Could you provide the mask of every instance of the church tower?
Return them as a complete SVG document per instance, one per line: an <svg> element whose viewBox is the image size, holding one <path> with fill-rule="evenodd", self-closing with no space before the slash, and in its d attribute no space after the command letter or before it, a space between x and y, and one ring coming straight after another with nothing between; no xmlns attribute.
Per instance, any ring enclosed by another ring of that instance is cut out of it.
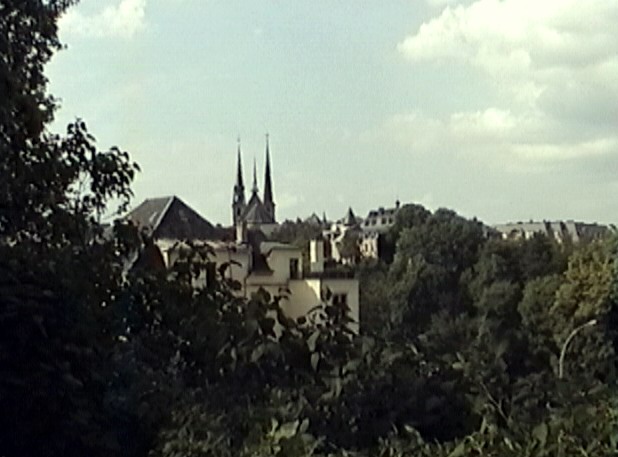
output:
<svg viewBox="0 0 618 457"><path fill-rule="evenodd" d="M273 198L272 184L271 177L270 157L269 150L269 137L267 133L266 138L266 158L265 169L264 194L263 203L265 208L268 213L270 220L273 224L275 221L275 204Z"/></svg>
<svg viewBox="0 0 618 457"><path fill-rule="evenodd" d="M233 190L232 213L233 211L233 225L236 226L241 220L246 207L245 196L245 190L243 180L241 157L240 140L239 138L238 143L237 172L236 183Z"/></svg>

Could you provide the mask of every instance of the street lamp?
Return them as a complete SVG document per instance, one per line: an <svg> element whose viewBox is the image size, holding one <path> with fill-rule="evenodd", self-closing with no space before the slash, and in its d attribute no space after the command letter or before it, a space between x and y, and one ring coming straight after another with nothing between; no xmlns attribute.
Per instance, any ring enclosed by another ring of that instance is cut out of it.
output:
<svg viewBox="0 0 618 457"><path fill-rule="evenodd" d="M559 376L558 374L559 379L563 379L564 375L564 360L566 353L567 347L570 342L576 334L586 327L591 327L597 324L597 319L593 319L577 327L569 334L562 347L560 356L559 361Z"/></svg>

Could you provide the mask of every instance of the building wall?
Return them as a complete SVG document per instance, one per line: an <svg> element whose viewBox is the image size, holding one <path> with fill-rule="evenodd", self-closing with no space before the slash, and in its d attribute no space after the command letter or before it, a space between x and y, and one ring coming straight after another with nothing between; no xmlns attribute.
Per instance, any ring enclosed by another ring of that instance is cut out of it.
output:
<svg viewBox="0 0 618 457"><path fill-rule="evenodd" d="M298 277L302 277L303 272L302 269L302 251L299 249L284 249L277 248L265 253L268 265L272 271L273 269L272 282L281 283L287 282L290 278L290 264L292 260L296 260L298 267Z"/></svg>
<svg viewBox="0 0 618 457"><path fill-rule="evenodd" d="M323 303L322 299L327 289L335 296L345 296L346 303L350 310L350 316L356 323L351 327L358 332L359 312L359 284L357 279L345 278L328 278L327 274L314 277L304 277L302 269L302 253L300 249L288 247L274 247L265 253L267 262L272 272L262 271L253 271L251 247L247 245L237 245L233 243L209 244L213 250L213 255L211 259L217 267L227 262L231 264L226 273L226 277L237 280L241 285L240 295L248 298L262 288L272 296L279 295L285 297L280 301L282 309L289 318L296 319L305 315ZM179 251L184 246L180 243L163 242L160 247L166 260L168 267L179 257ZM290 277L290 263L293 259L297 261L298 267L298 275L295 279ZM195 285L202 286L206 284L205 274L196 280Z"/></svg>
<svg viewBox="0 0 618 457"><path fill-rule="evenodd" d="M583 240L588 241L595 239L601 238L609 232L609 228L603 225L594 223L593 224L578 222L572 220L562 221L522 222L503 224L493 226L501 235L503 239L530 239L536 234L542 234L554 239L560 243L567 239L576 243Z"/></svg>
<svg viewBox="0 0 618 457"><path fill-rule="evenodd" d="M362 257L367 258L379 258L379 235L376 233L365 233L361 239L360 250Z"/></svg>
<svg viewBox="0 0 618 457"><path fill-rule="evenodd" d="M247 246L239 245L229 245L227 246L223 246L213 247L214 255L212 259L218 267L226 263L230 263L225 273L225 277L239 282L244 284L251 268L251 252Z"/></svg>

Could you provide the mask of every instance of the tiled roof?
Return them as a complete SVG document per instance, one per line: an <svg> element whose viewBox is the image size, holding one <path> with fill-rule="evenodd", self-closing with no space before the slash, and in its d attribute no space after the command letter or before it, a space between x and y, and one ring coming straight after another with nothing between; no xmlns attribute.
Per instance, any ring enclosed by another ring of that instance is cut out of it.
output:
<svg viewBox="0 0 618 457"><path fill-rule="evenodd" d="M147 199L126 216L140 227L149 230L153 237L157 239L200 240L214 240L222 238L219 230L176 196L170 196L161 198Z"/></svg>

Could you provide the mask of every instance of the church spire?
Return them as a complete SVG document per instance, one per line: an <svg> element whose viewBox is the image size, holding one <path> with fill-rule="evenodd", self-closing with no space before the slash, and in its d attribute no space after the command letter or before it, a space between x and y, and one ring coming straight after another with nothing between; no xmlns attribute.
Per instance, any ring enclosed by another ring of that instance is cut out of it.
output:
<svg viewBox="0 0 618 457"><path fill-rule="evenodd" d="M245 209L245 191L243 179L241 154L240 139L238 137L237 162L237 171L236 182L233 189L232 214L232 219L235 226L238 223Z"/></svg>
<svg viewBox="0 0 618 457"><path fill-rule="evenodd" d="M270 161L269 146L269 136L270 135L266 134L266 155L265 172L264 204L272 204L273 202L272 188L271 175Z"/></svg>
<svg viewBox="0 0 618 457"><path fill-rule="evenodd" d="M256 160L254 156L253 167L253 183L252 192L253 194L257 194L258 193L257 174L257 169Z"/></svg>
<svg viewBox="0 0 618 457"><path fill-rule="evenodd" d="M238 139L237 161L237 177L236 184L237 188L242 190L243 192L244 190L244 186L242 172L241 150L240 141L240 136Z"/></svg>
<svg viewBox="0 0 618 457"><path fill-rule="evenodd" d="M264 198L264 206L270 218L270 222L275 223L275 204L273 198L272 182L271 173L270 159L269 144L269 136L270 135L266 134L266 160L265 165Z"/></svg>

